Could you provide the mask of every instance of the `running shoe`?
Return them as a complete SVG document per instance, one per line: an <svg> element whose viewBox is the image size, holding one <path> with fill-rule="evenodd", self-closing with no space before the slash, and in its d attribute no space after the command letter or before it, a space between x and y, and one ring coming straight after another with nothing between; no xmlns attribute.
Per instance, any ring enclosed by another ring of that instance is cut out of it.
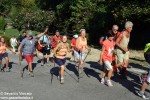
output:
<svg viewBox="0 0 150 100"><path fill-rule="evenodd" d="M107 83L108 87L112 87L113 86L111 81L109 80L108 79L106 85Z"/></svg>
<svg viewBox="0 0 150 100"><path fill-rule="evenodd" d="M60 81L61 84L64 84L64 78L61 78Z"/></svg>
<svg viewBox="0 0 150 100"><path fill-rule="evenodd" d="M105 84L105 79L103 77L101 80L101 84Z"/></svg>
<svg viewBox="0 0 150 100"><path fill-rule="evenodd" d="M34 77L34 75L32 71L30 74L31 77Z"/></svg>
<svg viewBox="0 0 150 100"><path fill-rule="evenodd" d="M137 95L143 98L144 99L150 99L149 96L148 97L146 93L142 93L141 91L136 91Z"/></svg>

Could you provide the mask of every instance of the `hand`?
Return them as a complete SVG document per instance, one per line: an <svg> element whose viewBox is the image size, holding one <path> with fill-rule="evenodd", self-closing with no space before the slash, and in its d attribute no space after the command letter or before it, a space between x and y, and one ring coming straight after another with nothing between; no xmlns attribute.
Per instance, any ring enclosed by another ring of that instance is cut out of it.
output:
<svg viewBox="0 0 150 100"><path fill-rule="evenodd" d="M19 52L17 52L15 53L20 55L21 53L22 52L17 51Z"/></svg>
<svg viewBox="0 0 150 100"><path fill-rule="evenodd" d="M72 52L73 50L74 49L69 49L68 52Z"/></svg>
<svg viewBox="0 0 150 100"><path fill-rule="evenodd" d="M124 48L124 51L127 52L128 52L128 48Z"/></svg>
<svg viewBox="0 0 150 100"><path fill-rule="evenodd" d="M12 51L12 54L16 54L17 53Z"/></svg>
<svg viewBox="0 0 150 100"><path fill-rule="evenodd" d="M88 52L92 51L91 50L91 48L88 48Z"/></svg>
<svg viewBox="0 0 150 100"><path fill-rule="evenodd" d="M81 48L78 50L82 52L83 48Z"/></svg>
<svg viewBox="0 0 150 100"><path fill-rule="evenodd" d="M116 52L118 51L114 50L111 52L115 55L118 53Z"/></svg>
<svg viewBox="0 0 150 100"><path fill-rule="evenodd" d="M100 60L100 64L102 67L103 63L102 60Z"/></svg>
<svg viewBox="0 0 150 100"><path fill-rule="evenodd" d="M48 27L47 26L44 32L45 34L48 30Z"/></svg>

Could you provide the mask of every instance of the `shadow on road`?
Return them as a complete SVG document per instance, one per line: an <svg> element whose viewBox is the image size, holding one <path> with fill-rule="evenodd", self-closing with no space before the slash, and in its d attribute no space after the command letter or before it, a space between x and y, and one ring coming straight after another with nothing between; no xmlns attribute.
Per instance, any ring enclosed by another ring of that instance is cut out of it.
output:
<svg viewBox="0 0 150 100"><path fill-rule="evenodd" d="M66 65L66 68L70 71L74 72L75 75L78 76L78 72L75 64L69 63Z"/></svg>
<svg viewBox="0 0 150 100"><path fill-rule="evenodd" d="M149 68L141 66L143 65L133 63L129 63L129 65L133 67L134 68L135 68L148 71L149 69Z"/></svg>
<svg viewBox="0 0 150 100"><path fill-rule="evenodd" d="M103 70L103 66L100 66L100 64L98 64L98 62L89 61L85 63L90 64L90 67L96 69L100 70L101 72Z"/></svg>
<svg viewBox="0 0 150 100"><path fill-rule="evenodd" d="M132 60L138 61L142 62L146 60L143 60L135 58L129 58Z"/></svg>
<svg viewBox="0 0 150 100"><path fill-rule="evenodd" d="M102 79L99 77L100 75L101 74L92 69L84 67L84 71L88 78L89 77L91 76L97 79L99 81Z"/></svg>
<svg viewBox="0 0 150 100"><path fill-rule="evenodd" d="M140 88L142 84L140 83L139 74L133 72L127 71L127 75L128 79L127 80L125 79L121 79L123 78L119 75L114 75L116 76L112 77L113 82L114 80L115 82L120 84L131 92L135 94L136 95L137 95L136 90L137 92ZM150 90L147 90L145 91L150 93Z"/></svg>

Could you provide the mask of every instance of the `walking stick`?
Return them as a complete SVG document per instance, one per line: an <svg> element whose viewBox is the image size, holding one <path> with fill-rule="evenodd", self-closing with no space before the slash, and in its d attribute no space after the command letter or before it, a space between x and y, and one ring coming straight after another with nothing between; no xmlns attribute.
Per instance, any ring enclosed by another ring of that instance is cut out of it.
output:
<svg viewBox="0 0 150 100"><path fill-rule="evenodd" d="M80 67L79 69L80 66L78 64L78 83L80 79L80 72L79 74ZM83 63L84 63L91 50L90 48L86 56L83 61ZM82 53L81 55L81 59L80 59L80 55L79 58L80 61L82 58ZM80 54L81 52L79 51L78 53Z"/></svg>
<svg viewBox="0 0 150 100"><path fill-rule="evenodd" d="M21 78L23 78L23 71L21 61L21 56L19 54L19 60L20 72Z"/></svg>
<svg viewBox="0 0 150 100"><path fill-rule="evenodd" d="M87 57L91 51L91 50L90 48L86 56L83 61L84 63Z"/></svg>
<svg viewBox="0 0 150 100"><path fill-rule="evenodd" d="M52 85L53 75L53 71L51 71L51 83ZM53 65L54 64L53 68L55 68L55 60L54 59L55 59L53 55Z"/></svg>

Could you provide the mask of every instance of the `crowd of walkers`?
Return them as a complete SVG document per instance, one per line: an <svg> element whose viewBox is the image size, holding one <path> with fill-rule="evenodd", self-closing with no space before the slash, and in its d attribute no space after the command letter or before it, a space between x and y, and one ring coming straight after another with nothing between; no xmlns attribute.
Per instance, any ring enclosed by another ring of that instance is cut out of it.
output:
<svg viewBox="0 0 150 100"><path fill-rule="evenodd" d="M34 54L36 51L36 56L39 57L39 51L42 55L42 62L41 66L48 65L50 65L50 57L51 51L53 54L53 58L52 62L57 63L59 66L59 73L58 78L60 79L60 83L63 84L64 82L64 74L66 59L67 53L72 52L70 61L75 61L77 62L78 74L82 74L83 70L85 59L87 56L87 54L92 50L88 47L86 35L86 30L82 28L79 32L79 35L75 34L72 39L70 45L67 41L67 36L65 35L61 36L58 30L56 31L54 36L50 36L48 32L48 28L46 28L43 32L39 34L33 35L31 31L29 29L27 32L23 31L21 35L16 39L14 35L10 40L10 44L11 48L8 47L3 37L0 37L0 71L5 71L2 67L2 59L5 59L6 71L7 72L9 72L9 63L8 54L6 49L8 48L13 53L18 53L21 61L24 57L28 65L28 70L30 77L34 77L32 64L33 62ZM119 27L117 25L113 25L111 30L109 30L107 34L105 36L101 37L99 42L102 48L101 50L99 63L102 67L103 65L103 70L101 78L101 83L111 87L113 86L111 79L112 75L118 71L118 68L122 70L119 70L119 71L121 78L126 79L127 79L127 75L126 71L129 63L129 58L130 54L128 46L130 39L130 34L132 30L133 26L133 23L129 21L125 22L125 26L124 30L120 32L118 31ZM138 95L145 99L148 99L147 95L145 94L145 90L148 86L150 82L150 75L149 73L145 75L144 80L142 77L143 83L143 84L140 90L141 91L136 91ZM149 65L150 63L150 43L145 46L144 52L144 56Z"/></svg>

